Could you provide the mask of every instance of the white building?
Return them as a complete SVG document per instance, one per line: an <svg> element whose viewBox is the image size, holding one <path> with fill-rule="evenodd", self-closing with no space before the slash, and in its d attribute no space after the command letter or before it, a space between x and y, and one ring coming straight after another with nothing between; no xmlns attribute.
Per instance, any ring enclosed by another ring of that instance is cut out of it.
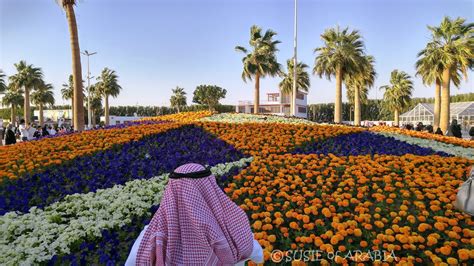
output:
<svg viewBox="0 0 474 266"><path fill-rule="evenodd" d="M70 109L63 109L59 110L45 109L47 110L43 110L43 113L44 121L48 121L48 120L52 121L57 122L61 119L69 120L72 119L72 110ZM33 114L35 117L39 117L39 110L34 110Z"/></svg>
<svg viewBox="0 0 474 266"><path fill-rule="evenodd" d="M109 125L113 125L124 124L125 122L129 122L141 119L144 117L132 116L109 116ZM101 116L100 119L100 121L105 123L105 116Z"/></svg>
<svg viewBox="0 0 474 266"><path fill-rule="evenodd" d="M283 115L290 116L290 105L291 99L290 95L286 94L281 95L280 91L275 93L267 93L267 99L263 101L260 101L259 109L259 113L279 115ZM299 91L296 96L296 107L297 111L296 116L302 118L307 118L307 93L305 92ZM236 113L254 113L254 105L253 101L239 101L236 107Z"/></svg>

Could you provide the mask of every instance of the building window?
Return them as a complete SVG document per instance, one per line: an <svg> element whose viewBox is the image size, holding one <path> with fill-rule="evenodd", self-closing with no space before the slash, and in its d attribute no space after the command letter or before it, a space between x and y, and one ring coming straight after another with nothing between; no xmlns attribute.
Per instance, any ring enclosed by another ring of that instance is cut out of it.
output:
<svg viewBox="0 0 474 266"><path fill-rule="evenodd" d="M304 100L304 94L300 93L297 93L297 97L295 98L302 100Z"/></svg>
<svg viewBox="0 0 474 266"><path fill-rule="evenodd" d="M239 106L238 108L238 112L241 113L245 113L245 106Z"/></svg>
<svg viewBox="0 0 474 266"><path fill-rule="evenodd" d="M268 101L273 102L274 102L278 101L279 95L280 94L268 94Z"/></svg>
<svg viewBox="0 0 474 266"><path fill-rule="evenodd" d="M306 107L300 107L302 106L298 107L298 112L301 113L306 113L307 111Z"/></svg>

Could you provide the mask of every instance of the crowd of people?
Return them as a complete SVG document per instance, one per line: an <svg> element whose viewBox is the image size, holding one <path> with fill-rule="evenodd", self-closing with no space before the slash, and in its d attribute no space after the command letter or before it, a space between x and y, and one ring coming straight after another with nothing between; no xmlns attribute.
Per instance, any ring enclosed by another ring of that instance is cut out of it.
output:
<svg viewBox="0 0 474 266"><path fill-rule="evenodd" d="M40 126L33 123L26 124L24 119L21 119L17 127L14 124L10 123L0 128L0 145L2 139L5 145L11 145L21 141L27 141L36 140L48 136L60 135L74 132L73 127L68 125L46 125ZM92 129L100 129L104 127L101 125L97 125Z"/></svg>
<svg viewBox="0 0 474 266"><path fill-rule="evenodd" d="M438 127L435 131L432 125L425 125L421 122L419 122L415 127L411 124L407 124L403 125L403 128L410 130L423 131L440 135L453 136L453 137L462 138L462 131L460 123L459 125L456 119L453 119L447 131L445 132L444 132ZM473 139L474 135L474 126L470 127L469 134Z"/></svg>

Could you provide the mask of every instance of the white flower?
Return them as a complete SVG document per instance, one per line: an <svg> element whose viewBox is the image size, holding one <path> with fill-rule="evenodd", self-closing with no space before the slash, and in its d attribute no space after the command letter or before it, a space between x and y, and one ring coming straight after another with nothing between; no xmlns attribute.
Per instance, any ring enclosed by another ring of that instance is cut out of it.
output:
<svg viewBox="0 0 474 266"><path fill-rule="evenodd" d="M474 149L445 143L434 140L419 138L406 135L402 134L385 132L374 132L374 133L388 137L392 137L398 140L403 141L407 143L416 145L427 148L432 148L433 150L443 152L460 157L463 157L474 161Z"/></svg>
<svg viewBox="0 0 474 266"><path fill-rule="evenodd" d="M132 218L144 214L150 207L159 203L168 180L168 173L145 180L136 180L130 181L123 185L116 185L111 188L98 190L94 193L77 194L69 195L60 201L41 209L32 206L29 213L23 214L14 212L10 212L0 217L0 265L30 265L49 260L56 254L70 254L69 246L73 243L92 236L101 237L101 230L121 227L131 222ZM233 162L216 165L210 169L215 175L223 175L235 167L241 168L254 159L250 157Z"/></svg>

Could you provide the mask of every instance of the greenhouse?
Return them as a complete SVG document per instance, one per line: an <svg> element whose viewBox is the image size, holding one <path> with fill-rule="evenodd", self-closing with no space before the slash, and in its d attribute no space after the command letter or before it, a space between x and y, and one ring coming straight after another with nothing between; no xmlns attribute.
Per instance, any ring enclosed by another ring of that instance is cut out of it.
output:
<svg viewBox="0 0 474 266"><path fill-rule="evenodd" d="M434 104L430 103L420 103L412 109L400 115L400 121L402 125L409 124L416 124L420 122L426 125L430 124L432 125L434 121ZM474 125L474 102L459 102L455 103L450 103L450 114L451 118L450 121L453 119L457 119L460 124L465 126L470 125Z"/></svg>

